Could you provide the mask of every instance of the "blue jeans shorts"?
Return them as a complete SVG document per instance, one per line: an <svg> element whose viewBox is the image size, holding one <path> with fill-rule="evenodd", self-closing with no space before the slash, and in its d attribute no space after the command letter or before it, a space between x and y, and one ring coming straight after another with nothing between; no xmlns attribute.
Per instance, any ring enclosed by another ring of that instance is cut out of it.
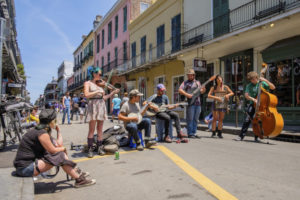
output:
<svg viewBox="0 0 300 200"><path fill-rule="evenodd" d="M29 166L22 168L20 168L16 169L16 173L18 176L25 177L33 177L34 173L34 162L32 162Z"/></svg>
<svg viewBox="0 0 300 200"><path fill-rule="evenodd" d="M120 115L119 114L120 109L113 109L112 115L116 116Z"/></svg>

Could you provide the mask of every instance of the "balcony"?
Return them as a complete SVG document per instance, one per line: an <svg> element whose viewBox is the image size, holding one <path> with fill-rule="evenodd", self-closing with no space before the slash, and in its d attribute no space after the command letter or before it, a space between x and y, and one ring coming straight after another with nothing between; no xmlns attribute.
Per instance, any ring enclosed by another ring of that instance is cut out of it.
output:
<svg viewBox="0 0 300 200"><path fill-rule="evenodd" d="M84 82L87 80L82 80L79 82L75 83L70 86L68 86L67 90L70 91L71 91L82 88L84 84Z"/></svg>
<svg viewBox="0 0 300 200"><path fill-rule="evenodd" d="M214 39L224 35L263 21L293 9L300 7L300 0L254 0L228 12L196 27L173 37L166 41L138 55L133 57L122 65L117 66L107 65L103 67L104 74L110 71L111 69L116 68L120 75L122 75L137 70L146 68L163 63L176 58L176 55L180 50L189 48L194 46Z"/></svg>

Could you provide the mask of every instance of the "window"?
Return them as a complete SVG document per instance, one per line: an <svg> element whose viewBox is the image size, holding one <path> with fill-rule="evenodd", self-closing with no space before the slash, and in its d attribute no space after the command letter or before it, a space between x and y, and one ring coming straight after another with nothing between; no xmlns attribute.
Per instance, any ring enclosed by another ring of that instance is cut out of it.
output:
<svg viewBox="0 0 300 200"><path fill-rule="evenodd" d="M131 44L131 49L132 63L132 67L135 67L136 65L136 42L135 42Z"/></svg>
<svg viewBox="0 0 300 200"><path fill-rule="evenodd" d="M101 60L101 66L103 69L104 65L104 57L102 55Z"/></svg>
<svg viewBox="0 0 300 200"><path fill-rule="evenodd" d="M127 61L127 42L125 42L127 41L123 42L123 63L126 63Z"/></svg>
<svg viewBox="0 0 300 200"><path fill-rule="evenodd" d="M82 73L80 73L80 83L82 80Z"/></svg>
<svg viewBox="0 0 300 200"><path fill-rule="evenodd" d="M108 44L110 44L112 39L112 23L111 21L108 25Z"/></svg>
<svg viewBox="0 0 300 200"><path fill-rule="evenodd" d="M164 39L165 41L164 34L164 25L161 25L161 26L157 28L157 58L162 57L160 56L164 55Z"/></svg>
<svg viewBox="0 0 300 200"><path fill-rule="evenodd" d="M99 67L99 61L97 59L96 64L96 66Z"/></svg>
<svg viewBox="0 0 300 200"><path fill-rule="evenodd" d="M140 5L140 14L144 12L149 6L149 4L144 2L141 2Z"/></svg>
<svg viewBox="0 0 300 200"><path fill-rule="evenodd" d="M119 65L118 64L118 47L115 47L114 51L115 53L115 66Z"/></svg>
<svg viewBox="0 0 300 200"><path fill-rule="evenodd" d="M146 36L145 36L141 38L141 65L145 63L146 61Z"/></svg>
<svg viewBox="0 0 300 200"><path fill-rule="evenodd" d="M96 50L98 54L100 50L100 33L99 35L98 33L97 37L96 41L97 39L97 43L96 47L97 49Z"/></svg>
<svg viewBox="0 0 300 200"><path fill-rule="evenodd" d="M82 64L83 60L83 57L81 56L83 56L81 51L80 56L80 60Z"/></svg>
<svg viewBox="0 0 300 200"><path fill-rule="evenodd" d="M296 96L299 95L300 89L300 64L299 60L300 58L294 58L296 59L291 59L283 60L279 62L275 63L268 63L269 69L270 81L275 85L276 89L274 91L270 91L273 93L277 96L278 100L278 107L287 107L300 106L299 102L300 98Z"/></svg>
<svg viewBox="0 0 300 200"><path fill-rule="evenodd" d="M152 44L149 44L149 61L152 61L152 48L153 48Z"/></svg>
<svg viewBox="0 0 300 200"><path fill-rule="evenodd" d="M107 55L107 60L108 72L110 69L110 52L108 52Z"/></svg>
<svg viewBox="0 0 300 200"><path fill-rule="evenodd" d="M158 76L160 77L155 77L154 82L154 94L158 93L157 92L157 90L156 86L161 83L161 84L165 84L165 76Z"/></svg>
<svg viewBox="0 0 300 200"><path fill-rule="evenodd" d="M127 29L127 7L126 5L123 9L123 31L124 33Z"/></svg>
<svg viewBox="0 0 300 200"><path fill-rule="evenodd" d="M119 15L115 16L115 40L118 36L118 16Z"/></svg>
<svg viewBox="0 0 300 200"><path fill-rule="evenodd" d="M181 42L181 36L180 38L181 32L181 14L178 15L172 18L171 22L172 26L172 52L174 52L180 50Z"/></svg>
<svg viewBox="0 0 300 200"><path fill-rule="evenodd" d="M83 72L83 80L85 80L86 79L85 74L85 72Z"/></svg>
<svg viewBox="0 0 300 200"><path fill-rule="evenodd" d="M184 76L182 74L181 76L173 77L173 89L172 96L173 94L172 99L174 104L178 103L182 101L181 96L183 95L180 95L178 91L181 84L184 80Z"/></svg>
<svg viewBox="0 0 300 200"><path fill-rule="evenodd" d="M104 34L105 32L103 28L102 33L102 50L104 47Z"/></svg>

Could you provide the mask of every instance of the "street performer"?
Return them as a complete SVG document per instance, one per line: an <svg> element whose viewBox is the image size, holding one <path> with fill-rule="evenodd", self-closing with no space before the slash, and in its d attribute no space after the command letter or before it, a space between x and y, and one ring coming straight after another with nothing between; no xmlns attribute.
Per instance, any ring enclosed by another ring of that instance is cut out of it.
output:
<svg viewBox="0 0 300 200"><path fill-rule="evenodd" d="M229 100L230 97L234 95L232 91L228 86L223 84L223 79L221 75L217 75L215 80L215 85L211 87L209 92L208 94L208 98L210 98L214 99L213 105L212 106L213 114L212 129L212 133L211 137L217 136L216 135L216 124L218 120L218 130L217 128L219 138L223 138L222 133L223 121L226 111L227 113L227 108Z"/></svg>
<svg viewBox="0 0 300 200"><path fill-rule="evenodd" d="M271 82L266 79L262 77L259 78L257 72L252 71L247 74L247 78L250 82L246 87L245 93L245 97L249 102L246 112L247 115L244 121L239 137L240 140L243 140L251 122L254 116L255 112L254 102L255 103L257 103L257 98L259 87L259 82L262 81L262 87L268 91L270 90L268 89L275 90L275 86ZM258 142L258 136L255 136L255 141Z"/></svg>
<svg viewBox="0 0 300 200"><path fill-rule="evenodd" d="M186 113L187 117L186 119L188 135L189 138L199 138L199 137L196 133L197 129L197 125L201 111L201 106L200 95L196 98L195 102L191 104L191 98L193 97L192 92L196 90L197 88L201 88L201 91L200 89L201 94L205 93L206 90L204 86L202 89L201 87L201 83L199 81L195 80L195 71L192 69L190 69L187 75L188 79L182 83L179 89L179 93L184 96L188 98L189 105L187 107Z"/></svg>
<svg viewBox="0 0 300 200"><path fill-rule="evenodd" d="M169 135L169 124L171 119L173 119L174 120L177 133L177 137L183 141L184 142L186 142L186 140L182 140L183 138L188 136L186 135L181 132L180 119L179 114L171 110L178 107L179 105L180 104L176 104L171 106L168 106L166 110L162 112L159 112L159 108L155 107L153 109L157 114L154 116L164 121L165 130L165 134L164 141L168 143L171 143L172 141ZM157 93L149 98L153 100L151 102L155 103L157 106L168 105L169 101L168 96L164 94L166 90L165 86L162 84L158 84L157 87ZM142 103L145 104L146 102Z"/></svg>
<svg viewBox="0 0 300 200"><path fill-rule="evenodd" d="M113 90L110 94L106 95L104 89L100 86L98 86L96 82L100 80L101 75L101 71L99 67L90 66L88 69L88 73L89 81L84 82L84 96L89 99L88 103L87 112L87 119L89 122L89 128L87 142L88 140L88 156L89 158L93 157L93 151L94 151L93 147L94 135L95 128L97 125L97 151L99 155L105 155L104 147L102 143L102 137L103 133L102 132L104 120L108 119L107 118L107 113L106 108L105 101L115 94L119 92L119 90Z"/></svg>
<svg viewBox="0 0 300 200"><path fill-rule="evenodd" d="M147 148L149 148L153 145L157 143L156 142L151 140L150 138L151 134L151 120L148 118L142 118L141 122L137 124L138 120L138 117L129 117L128 115L131 113L140 114L143 116L149 106L149 104L148 104L146 109L140 113L141 111L139 103L140 99L140 97L144 95L137 90L138 89L134 89L130 91L129 96L129 100L124 103L121 108L119 113L118 118L124 122L124 126L129 133L129 137L130 139L131 135L136 143L136 149L140 151L143 151L144 149L141 143L141 141L138 135L138 130L140 130L144 129L145 131L145 143Z"/></svg>

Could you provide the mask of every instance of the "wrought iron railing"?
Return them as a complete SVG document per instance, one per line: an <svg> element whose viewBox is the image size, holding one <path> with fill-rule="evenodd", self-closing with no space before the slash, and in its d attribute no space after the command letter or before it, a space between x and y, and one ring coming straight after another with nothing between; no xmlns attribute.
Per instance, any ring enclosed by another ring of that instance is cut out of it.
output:
<svg viewBox="0 0 300 200"><path fill-rule="evenodd" d="M254 0L232 10L230 10L226 13L181 34L182 35L177 35L164 42L133 57L122 65L115 66L111 63L103 67L103 72L106 73L115 68L122 74L126 73L132 70L151 64L155 64L155 62L161 62L161 60L167 58L171 59L173 53L175 53L183 49L208 41L226 34L257 23L295 8L300 7L300 0Z"/></svg>

